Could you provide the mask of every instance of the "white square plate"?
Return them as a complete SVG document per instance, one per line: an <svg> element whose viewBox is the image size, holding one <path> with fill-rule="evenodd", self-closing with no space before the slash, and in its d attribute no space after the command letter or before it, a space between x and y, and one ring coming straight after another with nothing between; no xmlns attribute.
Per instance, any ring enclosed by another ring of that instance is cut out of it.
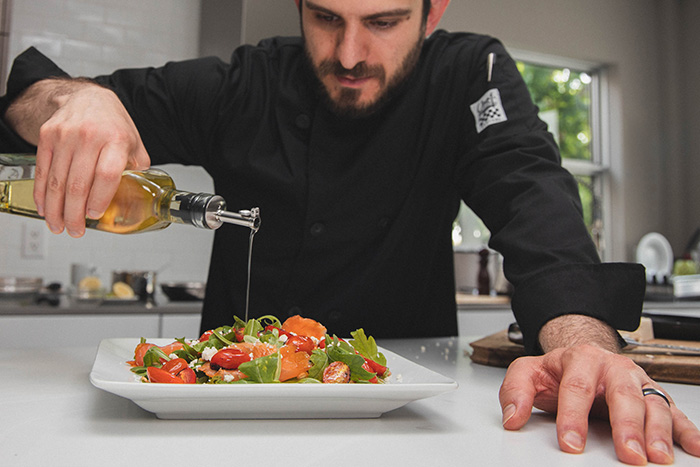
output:
<svg viewBox="0 0 700 467"><path fill-rule="evenodd" d="M104 339L100 344L90 376L91 383L98 388L131 400L137 405L163 419L274 419L319 418L375 418L415 400L423 399L456 389L458 385L455 381L414 363L388 350L379 349L385 356L392 375L387 384L300 384L190 385L151 384L140 382L125 361L133 359L134 350L140 339L135 338ZM148 339L152 344L165 345L173 341L168 339Z"/></svg>

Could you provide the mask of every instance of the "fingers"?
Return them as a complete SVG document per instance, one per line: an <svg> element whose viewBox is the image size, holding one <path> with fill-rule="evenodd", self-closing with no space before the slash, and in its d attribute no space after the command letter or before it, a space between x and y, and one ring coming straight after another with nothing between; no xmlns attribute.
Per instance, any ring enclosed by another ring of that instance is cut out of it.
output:
<svg viewBox="0 0 700 467"><path fill-rule="evenodd" d="M672 437L673 425L673 421L669 403L664 399L658 395L650 394L643 397L645 416L645 424L644 431L647 457L649 461L659 464L668 464L673 463L674 458L673 453L673 441Z"/></svg>
<svg viewBox="0 0 700 467"><path fill-rule="evenodd" d="M125 167L140 169L150 166L150 160L132 120L115 95L103 88L93 87L87 89L84 100L77 93L42 125L39 133L34 198L38 213L44 217L52 233L60 233L65 229L72 237L80 237L85 233L85 217L96 219L102 216L117 190Z"/></svg>
<svg viewBox="0 0 700 467"><path fill-rule="evenodd" d="M502 425L509 430L518 430L526 424L530 417L536 396L539 392L543 392L548 380L545 373L539 372L539 362L537 358L526 357L515 360L509 367L499 392L499 399L502 410Z"/></svg>
<svg viewBox="0 0 700 467"><path fill-rule="evenodd" d="M594 401L598 395L599 383L603 369L599 364L599 360L584 358L578 353L565 352L562 357L562 365L567 370L562 372L560 385L556 420L558 443L562 451L572 453L580 453L584 451L588 430L588 418ZM580 352L584 353L590 349L583 348Z"/></svg>
<svg viewBox="0 0 700 467"><path fill-rule="evenodd" d="M614 447L619 460L630 465L642 465L648 463L669 464L674 462L674 441L689 454L700 457L700 431L675 405L669 396L669 403L662 397L653 393L643 396L643 388L654 388L666 394L646 373L629 358L591 346L577 346L569 349L556 349L543 356L518 359L509 368L499 393L504 429L515 430L521 428L528 420L533 406L557 414L557 434L560 450L571 453L581 453L585 447L589 416L604 408L611 425Z"/></svg>
<svg viewBox="0 0 700 467"><path fill-rule="evenodd" d="M673 440L677 443L688 453L695 456L700 457L700 432L696 426L690 421L684 413L683 413L672 403L671 409L673 428Z"/></svg>

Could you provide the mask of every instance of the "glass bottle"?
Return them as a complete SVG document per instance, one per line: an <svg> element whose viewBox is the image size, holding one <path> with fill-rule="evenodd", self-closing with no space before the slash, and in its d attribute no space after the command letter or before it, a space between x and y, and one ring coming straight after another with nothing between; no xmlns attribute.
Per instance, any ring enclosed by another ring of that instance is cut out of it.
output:
<svg viewBox="0 0 700 467"><path fill-rule="evenodd" d="M125 171L116 194L101 219L86 219L86 228L121 234L139 233L164 229L172 223L186 224L205 229L218 229L224 222L247 227L256 232L260 225L260 213L258 208L236 212L226 211L226 201L219 195L203 193L195 193L177 190L171 177L162 170L152 168L141 171ZM33 156L0 154L0 211L40 219L33 199L34 177Z"/></svg>

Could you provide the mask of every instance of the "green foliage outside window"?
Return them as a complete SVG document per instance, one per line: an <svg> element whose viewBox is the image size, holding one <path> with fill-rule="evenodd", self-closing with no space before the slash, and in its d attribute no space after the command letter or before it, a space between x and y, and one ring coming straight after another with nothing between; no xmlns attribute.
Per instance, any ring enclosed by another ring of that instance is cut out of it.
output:
<svg viewBox="0 0 700 467"><path fill-rule="evenodd" d="M531 94L534 103L538 106L540 118L545 121L558 144L563 159L569 159L593 162L592 150L591 111L592 78L588 73L561 67L542 66L518 61L517 65ZM464 204L455 223L453 235L455 245L473 246L487 243L489 236L488 231L483 224ZM579 193L582 203L584 220L597 244L601 229L600 212L594 184L594 177L575 174L579 185Z"/></svg>

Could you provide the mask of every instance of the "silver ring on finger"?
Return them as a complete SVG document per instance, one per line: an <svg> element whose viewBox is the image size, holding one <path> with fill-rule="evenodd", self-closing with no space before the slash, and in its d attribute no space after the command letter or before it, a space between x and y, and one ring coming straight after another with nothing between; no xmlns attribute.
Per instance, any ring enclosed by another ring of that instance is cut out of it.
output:
<svg viewBox="0 0 700 467"><path fill-rule="evenodd" d="M670 402L667 396L661 391L652 387L646 387L648 388L643 388L642 391L643 396L653 395L661 397L667 404L670 408Z"/></svg>

